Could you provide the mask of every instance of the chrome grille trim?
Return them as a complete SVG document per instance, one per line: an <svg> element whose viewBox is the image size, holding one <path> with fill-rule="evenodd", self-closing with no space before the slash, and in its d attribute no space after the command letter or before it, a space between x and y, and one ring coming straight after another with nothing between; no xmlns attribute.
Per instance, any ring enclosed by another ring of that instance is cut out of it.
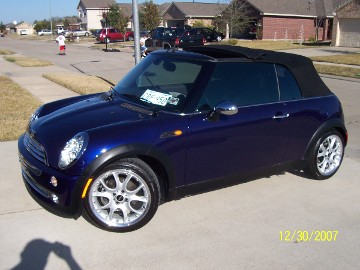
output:
<svg viewBox="0 0 360 270"><path fill-rule="evenodd" d="M37 176L40 176L42 172L41 170L32 165L20 154L19 155L19 160L21 164L25 169L29 170Z"/></svg>
<svg viewBox="0 0 360 270"><path fill-rule="evenodd" d="M47 156L44 148L33 138L28 134L30 133L26 133L24 137L24 144L28 152L34 157L43 163L47 165L48 165Z"/></svg>

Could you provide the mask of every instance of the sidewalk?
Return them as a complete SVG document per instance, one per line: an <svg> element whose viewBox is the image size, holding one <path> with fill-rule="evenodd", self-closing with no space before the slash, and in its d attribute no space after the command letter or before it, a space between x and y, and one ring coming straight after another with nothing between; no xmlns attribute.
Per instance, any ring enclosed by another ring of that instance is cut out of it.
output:
<svg viewBox="0 0 360 270"><path fill-rule="evenodd" d="M43 103L46 103L69 97L77 96L78 94L47 79L42 77L42 74L47 73L73 73L65 69L54 65L42 67L21 67L13 63L7 61L2 57L0 57L0 74L11 78L15 82L28 91L37 98Z"/></svg>

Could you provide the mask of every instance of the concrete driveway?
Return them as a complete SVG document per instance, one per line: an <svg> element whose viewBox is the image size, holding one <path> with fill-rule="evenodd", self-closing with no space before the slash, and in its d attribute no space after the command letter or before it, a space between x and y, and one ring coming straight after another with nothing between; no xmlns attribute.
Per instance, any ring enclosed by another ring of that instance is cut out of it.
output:
<svg viewBox="0 0 360 270"><path fill-rule="evenodd" d="M23 185L17 155L17 142L0 142L0 188L3 192L0 198L0 227L1 233L0 258L0 269L215 269L358 269L358 252L360 240L360 182L358 177L360 166L359 117L360 83L327 78L324 80L342 100L350 136L350 142L342 167L334 177L326 181L314 181L289 173L262 178L214 191L186 198L161 205L153 220L139 231L123 234L109 233L95 228L81 218L77 220L64 219L51 214L39 207L29 196ZM281 238L288 230L290 235L305 231L311 233L316 231L337 232L336 240L304 241ZM88 48L79 50L90 57L77 55L85 60L97 58L115 64L114 57L105 53L94 56ZM119 53L116 57L128 59L129 53ZM71 60L61 68L71 67Z"/></svg>

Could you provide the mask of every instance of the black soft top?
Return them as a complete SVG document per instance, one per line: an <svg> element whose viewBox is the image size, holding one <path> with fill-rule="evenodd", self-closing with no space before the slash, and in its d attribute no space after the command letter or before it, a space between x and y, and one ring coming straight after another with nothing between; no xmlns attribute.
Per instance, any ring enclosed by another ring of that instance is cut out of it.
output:
<svg viewBox="0 0 360 270"><path fill-rule="evenodd" d="M184 50L193 52L203 54L216 59L229 58L246 58L254 61L255 62L264 62L280 64L286 66L293 74L302 92L303 97L313 97L330 95L332 93L319 76L312 62L309 58L295 54L272 51L268 50L252 49L244 47L227 45L208 45L206 46L201 46L184 48Z"/></svg>

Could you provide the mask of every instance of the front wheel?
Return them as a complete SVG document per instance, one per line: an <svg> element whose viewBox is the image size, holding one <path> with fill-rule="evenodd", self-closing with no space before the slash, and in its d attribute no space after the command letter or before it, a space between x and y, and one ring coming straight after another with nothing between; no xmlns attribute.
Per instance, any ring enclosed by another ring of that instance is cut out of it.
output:
<svg viewBox="0 0 360 270"><path fill-rule="evenodd" d="M126 232L135 230L140 228L149 222L156 213L160 200L160 189L157 177L151 168L144 162L136 158L127 158L108 166L94 179L89 188L85 203L85 218L98 227L105 230L115 232Z"/></svg>
<svg viewBox="0 0 360 270"><path fill-rule="evenodd" d="M331 177L336 173L340 166L342 162L344 153L344 140L342 135L336 130L330 130L319 138L317 142L311 151L310 155L305 171L309 176L315 179L320 180L327 179Z"/></svg>
<svg viewBox="0 0 360 270"><path fill-rule="evenodd" d="M134 37L132 36L128 36L128 41L133 41L134 39Z"/></svg>

